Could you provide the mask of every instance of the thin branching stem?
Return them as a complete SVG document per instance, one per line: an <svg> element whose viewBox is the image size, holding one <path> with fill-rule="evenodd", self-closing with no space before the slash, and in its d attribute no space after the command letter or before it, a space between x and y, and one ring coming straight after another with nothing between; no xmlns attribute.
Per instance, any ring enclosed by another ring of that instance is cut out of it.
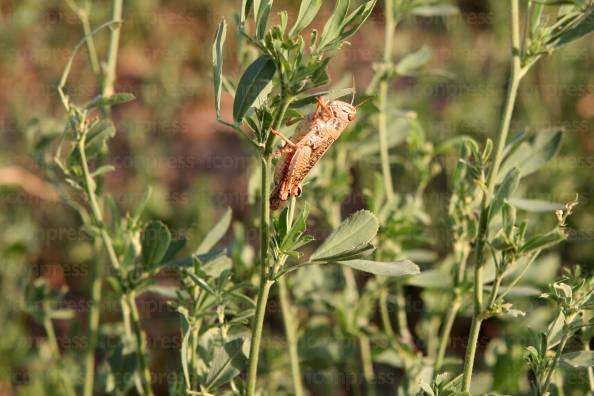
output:
<svg viewBox="0 0 594 396"><path fill-rule="evenodd" d="M438 345L437 353L434 364L434 379L439 374L439 370L443 363L449 342L451 331L459 310L462 305L462 297L460 287L464 280L467 263L470 251L470 247L468 244L464 244L459 250L458 254L459 258L457 265L457 271L456 276L454 279L454 285L452 295L452 301L446 313L444 318Z"/></svg>
<svg viewBox="0 0 594 396"><path fill-rule="evenodd" d="M270 203L269 199L272 168L272 157L271 153L274 140L274 135L270 133L265 147L260 157L261 167L261 184L260 243L260 282L256 304L256 310L252 325L251 341L248 366L247 389L247 396L254 396L256 390L257 374L260 346L267 302L270 290L274 283L274 279L268 276L270 234ZM281 73L281 96L280 105L275 116L272 128L278 130L282 124L286 112L291 102L292 98L286 93L283 74Z"/></svg>
<svg viewBox="0 0 594 396"><path fill-rule="evenodd" d="M480 329L484 319L483 302L483 268L485 259L484 254L485 244L488 238L488 228L489 206L503 158L504 148L508 137L512 115L516 100L519 84L523 74L521 65L519 0L510 0L512 37L512 65L511 76L501 126L498 134L493 163L488 176L486 190L483 196L479 224L479 232L475 250L474 281L473 315L464 364L462 391L469 392Z"/></svg>
<svg viewBox="0 0 594 396"><path fill-rule="evenodd" d="M46 314L43 320L43 324L48 340L49 345L52 355L55 360L59 362L61 356L57 339L52 321L48 314ZM67 396L74 396L77 394L73 388L72 384L67 377L62 367L59 367L59 377L65 392ZM49 306L44 310L46 313L50 311Z"/></svg>
<svg viewBox="0 0 594 396"><path fill-rule="evenodd" d="M552 363L548 370L546 375L544 384L542 388L540 389L539 396L544 396L549 395L548 389L550 386L552 380L552 376L560 360L561 354L562 354L566 344L569 339L571 335L571 332L566 330L561 339L558 346Z"/></svg>
<svg viewBox="0 0 594 396"><path fill-rule="evenodd" d="M122 19L123 0L113 0L112 7L112 22L116 22L118 24L111 28L109 44L108 55L102 89L102 96L107 97L111 96L114 92L114 87L116 76L116 72L119 44L121 23Z"/></svg>

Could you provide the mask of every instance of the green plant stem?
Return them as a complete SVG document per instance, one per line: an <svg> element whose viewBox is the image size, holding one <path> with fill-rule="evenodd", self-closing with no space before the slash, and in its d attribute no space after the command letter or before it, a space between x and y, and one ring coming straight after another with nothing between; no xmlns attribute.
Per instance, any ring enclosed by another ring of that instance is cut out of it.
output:
<svg viewBox="0 0 594 396"><path fill-rule="evenodd" d="M553 362L546 375L544 385L540 390L539 395L544 396L548 395L548 389L550 386L553 374L559 362L560 358L565 346L571 335L570 331L566 331L561 339L554 357Z"/></svg>
<svg viewBox="0 0 594 396"><path fill-rule="evenodd" d="M297 334L298 326L294 319L294 309L290 300L290 293L285 276L278 277L279 289L279 297L287 341L289 348L289 353L292 377L295 396L304 396L304 390L298 352L298 338ZM295 208L295 198L291 197L289 203L288 220L287 222L289 229L292 225ZM282 268L287 258L286 254L279 260L279 268Z"/></svg>
<svg viewBox="0 0 594 396"><path fill-rule="evenodd" d="M359 344L361 356L363 373L366 383L366 395L371 396L376 396L375 383L375 376L373 366L372 356L371 351L371 343L369 337L365 335L359 335Z"/></svg>
<svg viewBox="0 0 594 396"><path fill-rule="evenodd" d="M445 356L450 337L451 331L456 317L461 306L461 298L457 296L452 302L447 312L439 339L439 343L437 353L434 364L434 375L434 379L442 366Z"/></svg>
<svg viewBox="0 0 594 396"><path fill-rule="evenodd" d="M48 341L53 358L59 363L61 354L59 348L53 324L51 318L46 314L43 320L43 325L47 335ZM63 368L59 366L59 376L66 395L71 396L77 395L73 388L71 383L65 374ZM49 307L44 308L45 313L50 311Z"/></svg>
<svg viewBox="0 0 594 396"><path fill-rule="evenodd" d="M412 335L409 330L407 315L406 310L406 302L403 285L400 281L397 281L395 287L395 300L397 320L399 335L407 344L411 344L413 341Z"/></svg>
<svg viewBox="0 0 594 396"><path fill-rule="evenodd" d="M102 282L102 278L100 274L100 261L97 254L99 249L96 240L94 248L94 257L92 261L91 274L91 301L89 314L88 335L88 343L85 355L85 372L83 390L83 396L92 396L93 394L95 372L95 350L97 344L99 329Z"/></svg>
<svg viewBox="0 0 594 396"><path fill-rule="evenodd" d="M393 338L395 334L391 321L389 313L388 304L388 290L386 286L382 286L380 290L379 299L379 304L382 323L384 330L388 336L388 337Z"/></svg>
<svg viewBox="0 0 594 396"><path fill-rule="evenodd" d="M259 354L266 308L266 304L273 282L268 280L264 280L264 283L260 285L256 306L256 310L254 318L254 323L252 329L252 333L249 360L247 384L247 396L253 396L255 395Z"/></svg>
<svg viewBox="0 0 594 396"><path fill-rule="evenodd" d="M248 368L247 387L247 396L254 396L256 389L258 363L260 346L267 302L270 290L274 282L268 275L270 231L270 203L269 199L272 168L272 158L271 153L274 140L274 134L270 133L265 146L264 150L261 154L261 190L260 237L260 282L256 304L256 310L252 325L251 343L250 348ZM272 129L278 130L282 124L286 112L291 102L291 98L287 95L285 87L284 79L281 72L281 102L272 125Z"/></svg>
<svg viewBox="0 0 594 396"><path fill-rule="evenodd" d="M451 332L455 320L462 303L462 297L460 293L459 287L464 281L467 263L470 252L470 245L466 243L461 247L457 249L459 257L456 276L454 280L454 286L452 296L452 302L447 312L444 320L441 333L439 337L439 341L437 353L434 364L434 371L433 376L435 378L444 361Z"/></svg>
<svg viewBox="0 0 594 396"><path fill-rule="evenodd" d="M121 24L117 23L113 28L112 26L109 43L108 55L102 88L102 96L107 97L111 96L114 92L114 85L116 76L116 72ZM122 18L123 0L113 0L112 5L112 22L121 22Z"/></svg>
<svg viewBox="0 0 594 396"><path fill-rule="evenodd" d="M103 244L106 249L111 265L117 273L120 269L120 264L117 255L113 246L113 241L107 232L103 222L103 218L94 189L95 183L89 171L85 148L86 134L83 133L79 140L78 145L80 156L87 197L90 203L93 220L100 230L100 234ZM136 306L134 300L132 306L126 300L126 296L122 296L120 303L122 307L122 314L127 335L132 338L131 329L133 326L135 330L135 336L137 345L142 344L143 333L137 313L135 317ZM145 383L151 385L150 372L148 369L141 373ZM139 362L139 367L143 368L143 363L140 361L145 359L140 350L136 350ZM152 395L152 390L150 387L146 389L147 394ZM144 378L148 375L148 381Z"/></svg>
<svg viewBox="0 0 594 396"><path fill-rule="evenodd" d="M366 384L366 395L375 396L375 374L374 376L370 339L364 334L358 333L357 337L359 345L361 361L361 366L363 370L363 373ZM357 289L356 281L354 273L352 269L345 266L341 266L345 278L346 288L350 289L356 300L359 300L359 293Z"/></svg>
<svg viewBox="0 0 594 396"><path fill-rule="evenodd" d="M378 121L378 132L383 180L387 199L390 203L394 197L394 191L391 172L387 139L387 110L388 92L389 86L388 77L383 70L383 75L380 81L379 86L378 102L379 106ZM392 62L393 37L396 24L394 17L393 6L393 0L386 0L384 13L385 19L384 51L383 58L384 68L387 68Z"/></svg>
<svg viewBox="0 0 594 396"><path fill-rule="evenodd" d="M140 374L144 392L143 394L151 396L153 395L151 375L149 367L146 360L147 353L146 344L146 338L141 326L140 318L135 299L135 292L131 291L126 295L126 299L131 315L131 321L135 337L136 347L136 352L138 359Z"/></svg>
<svg viewBox="0 0 594 396"><path fill-rule="evenodd" d="M520 54L520 39L519 6L518 0L510 0L511 5L510 9L512 33L512 65L511 76L501 126L497 138L494 160L487 179L486 191L482 199L478 233L475 253L476 257L474 265L474 282L473 317L468 342L464 366L462 392L469 392L478 339L482 322L484 318L483 307L483 284L484 246L488 236L488 228L489 206L503 157L504 148L508 137L511 120L517 96L518 89L522 74Z"/></svg>
<svg viewBox="0 0 594 396"><path fill-rule="evenodd" d="M535 260L538 256L542 250L538 250L531 256L528 262L522 270L510 283L500 295L500 299L503 299L517 284L526 273L531 265Z"/></svg>
<svg viewBox="0 0 594 396"><path fill-rule="evenodd" d="M83 27L83 31L86 37L86 43L88 52L89 60L92 70L96 77L98 83L101 84L102 79L100 66L93 37L91 33L92 31L90 23L89 14L89 10L81 10L79 13L79 17L81 21Z"/></svg>
<svg viewBox="0 0 594 396"><path fill-rule="evenodd" d="M291 371L295 396L302 396L305 394L303 385L300 365L299 360L298 347L297 326L293 319L293 306L291 305L288 286L285 277L281 277L278 279L279 287L279 295L286 337L288 342Z"/></svg>

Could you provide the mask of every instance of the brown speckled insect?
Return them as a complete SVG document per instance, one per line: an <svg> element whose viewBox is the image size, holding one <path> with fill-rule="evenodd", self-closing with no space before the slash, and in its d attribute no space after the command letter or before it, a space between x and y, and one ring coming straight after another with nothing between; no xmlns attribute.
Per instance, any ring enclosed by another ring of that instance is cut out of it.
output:
<svg viewBox="0 0 594 396"><path fill-rule="evenodd" d="M300 122L293 136L289 139L276 130L271 132L280 136L287 144L274 155L285 155L276 165L274 180L276 185L270 196L270 203L271 209L276 210L283 206L290 196L300 196L302 191L301 184L312 168L328 149L340 136L347 126L356 118L356 108L351 104L337 100L327 102L321 97L317 97L317 109Z"/></svg>

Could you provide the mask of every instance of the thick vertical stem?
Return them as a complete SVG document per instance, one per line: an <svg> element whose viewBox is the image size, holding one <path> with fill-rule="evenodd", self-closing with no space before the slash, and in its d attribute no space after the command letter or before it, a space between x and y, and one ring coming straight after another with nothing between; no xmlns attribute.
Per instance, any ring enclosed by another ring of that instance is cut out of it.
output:
<svg viewBox="0 0 594 396"><path fill-rule="evenodd" d="M380 152L384 185L385 190L388 201L392 200L394 196L394 192L390 164L387 140L387 119L388 83L387 76L383 75L379 84L379 91L378 100L379 104L378 123L378 133L380 148ZM393 0L386 0L384 13L385 17L385 25L384 48L383 61L386 68L392 61L393 36L396 24L394 19Z"/></svg>
<svg viewBox="0 0 594 396"><path fill-rule="evenodd" d="M94 249L94 257L92 263L91 274L91 302L89 314L88 333L88 342L85 354L85 370L83 392L83 396L91 396L93 392L95 372L95 353L98 337L100 317L101 292L102 286L102 280L99 269L100 265L100 261L98 257L98 244L96 241Z"/></svg>
<svg viewBox="0 0 594 396"><path fill-rule="evenodd" d="M269 200L270 190L271 166L271 156L265 154L261 159L261 207L260 230L260 284L256 304L256 312L253 320L249 361L247 384L247 396L254 396L256 388L259 353L266 307L270 289L274 283L268 279L268 251L270 234L270 204Z"/></svg>
<svg viewBox="0 0 594 396"><path fill-rule="evenodd" d="M267 301L273 282L265 279L264 282L260 287L257 299L256 308L252 330L251 344L249 358L249 362L247 384L247 396L254 396L256 388L258 363L259 357L260 345L261 341Z"/></svg>
<svg viewBox="0 0 594 396"><path fill-rule="evenodd" d="M475 252L476 256L474 267L474 313L468 341L463 376L463 392L469 392L478 339L483 318L483 284L484 246L488 236L488 221L490 201L497 181L497 177L503 158L504 149L507 139L520 81L522 77L522 72L520 54L520 40L519 7L518 0L510 0L512 36L512 71L501 126L498 134L493 165L489 172L487 180L487 191L482 200L479 230Z"/></svg>

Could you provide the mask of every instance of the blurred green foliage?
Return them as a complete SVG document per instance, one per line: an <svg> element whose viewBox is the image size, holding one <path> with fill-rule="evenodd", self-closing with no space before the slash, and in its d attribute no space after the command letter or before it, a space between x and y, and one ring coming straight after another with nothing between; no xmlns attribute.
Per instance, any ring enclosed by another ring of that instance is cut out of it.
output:
<svg viewBox="0 0 594 396"><path fill-rule="evenodd" d="M380 167L373 120L363 119L344 135L312 175L302 199L310 203L308 232L320 240L340 224L341 216L367 205L389 227L379 230L384 244L380 254L402 256L404 252L425 270L452 271L455 266L450 247L456 237L449 229L465 206L454 207L448 196L459 187L451 180L459 155L456 138L469 135L482 143L498 129L509 69L509 31L507 1L459 1L460 12L437 17L423 10L401 22L394 37L395 79L390 83L388 140L398 209L378 210L384 205L382 181L373 172ZM70 335L86 327L90 268L95 251L91 238L79 229L81 222L77 213L61 202L38 164L47 163L50 138L61 135L65 118L56 87L72 49L83 35L79 20L65 1L21 1L0 3L0 277L0 318L4 331L0 344L0 392L34 395L59 394L64 372L71 378L83 378L75 356L86 347ZM110 191L116 204L124 211L133 211L149 184L153 191L142 219L161 218L171 231L171 240L188 239L182 253L193 252L229 205L233 210L232 234L214 242L228 246L236 280L248 291L255 283L254 261L258 222L253 214L258 174L251 146L231 130L216 123L212 85L211 45L220 17L236 14L239 2L126 0L115 90L134 93L136 101L113 108L112 117L118 131L110 145L109 161L115 168L98 188ZM562 266L580 263L585 273L592 271L594 226L592 171L594 164L594 41L590 38L568 45L536 65L521 87L511 133L563 127L565 140L557 157L518 186L516 196L563 204L579 194L580 204L567 221L568 241L540 257L525 275L514 296L514 307L530 314L512 319L496 318L485 323L480 345L474 392L528 394L532 368L540 384L546 380L547 353L556 343L543 344L564 304L549 291L549 301L533 298L556 279ZM391 341L376 329L381 321L372 301L385 284L359 275L354 286L334 267L307 266L289 277L296 317L301 321L299 351L305 384L315 394L360 394L357 336L371 334L379 394L393 392L403 376L403 355L381 347ZM157 394L183 392L183 384L211 380L213 356L207 354L192 362L199 374L184 380L179 355L191 320L184 313L192 309L201 316L198 288L220 287L203 300L207 301L233 288L226 274L205 274L206 286L184 273L183 287L171 287L176 276L166 274L160 279L169 287L141 295L140 311L148 337ZM379 5L349 45L335 54L329 70L332 89L347 88L353 81L361 93L371 80L382 51L383 8ZM410 326L419 350L435 350L436 318L448 308L443 296L451 287L440 272L427 271L403 285L389 283L391 290L404 286ZM291 394L281 312L275 295L268 312L264 355L265 393ZM67 89L73 102L84 103L96 96L97 83L84 55L76 57ZM126 364L125 356L113 353L119 330L106 325L118 319L119 306L107 302L102 309L103 330L100 340L100 358ZM231 27L224 48L226 71L237 76L255 56ZM445 368L460 368L472 308L465 303L453 330ZM203 341L240 360L243 332L232 333L228 344L221 343L212 330L220 318L208 316ZM568 395L585 394L585 373L576 356L566 356L569 372L565 383ZM557 226L554 209L545 205L540 213L519 211L531 224L528 235ZM66 357L55 371L43 321L48 315L55 319L56 343ZM93 2L90 20L95 27L110 18L110 2ZM49 292L56 305L31 312L25 298ZM221 95L222 116L231 120L235 113L230 95ZM253 302L241 293L226 308L232 313ZM427 387L446 395L452 378L442 377ZM298 5L278 0L274 9L288 9L291 22L298 14ZM96 35L97 52L104 53L108 45L107 31ZM96 386L130 388L131 377ZM564 279L573 291L581 286L573 273ZM329 16L334 5L323 2L320 15ZM373 102L362 104L363 112L374 113ZM101 365L97 370L108 382L107 368ZM459 195L473 199L473 191L458 191ZM422 208L412 197L423 194ZM533 345L527 362L524 347ZM458 224L460 233L469 232L465 224ZM184 319L181 338L178 311ZM67 285L64 296L52 295ZM401 304L390 296L390 308ZM324 18L312 24L321 30ZM163 301L179 298L173 307ZM566 290L557 281L553 290ZM453 253L465 254L468 245Z"/></svg>

